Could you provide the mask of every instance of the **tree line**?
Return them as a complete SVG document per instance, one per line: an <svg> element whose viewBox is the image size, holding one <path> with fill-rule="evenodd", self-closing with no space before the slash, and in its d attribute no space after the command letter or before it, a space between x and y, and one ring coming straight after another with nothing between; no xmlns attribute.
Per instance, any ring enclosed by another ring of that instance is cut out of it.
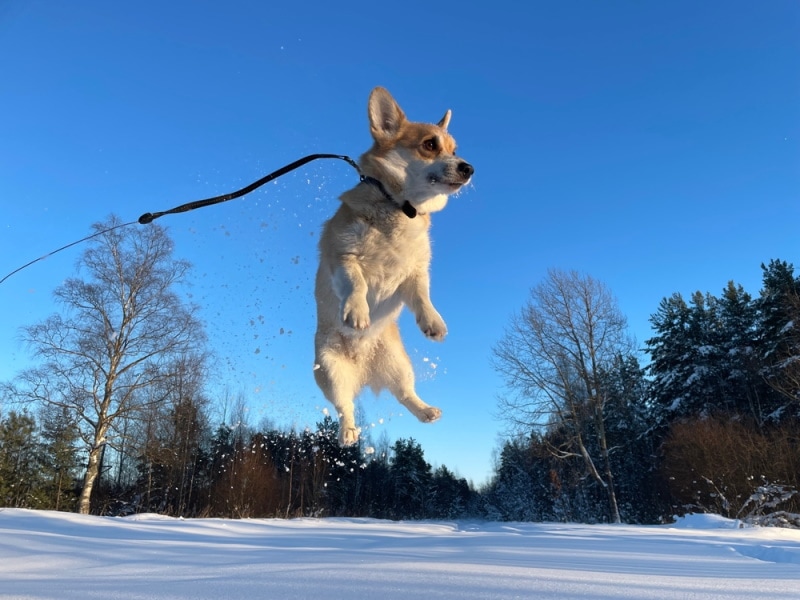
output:
<svg viewBox="0 0 800 600"><path fill-rule="evenodd" d="M731 281L719 296L697 292L687 300L677 293L663 299L651 319L653 335L640 349L628 335L626 321L607 286L585 274L552 270L534 289L493 348L493 365L507 384L498 402L498 415L507 426L491 482L479 490L444 466L433 469L414 439L365 441L353 447L339 448L335 420L327 418L305 432L250 426L240 415L212 425L206 387L208 359L203 328L195 308L179 295L190 266L172 255L172 241L160 226L126 229L112 217L94 226L97 235L79 263L86 276L67 279L54 293L62 312L23 329L23 336L39 363L0 388L0 505L113 514L149 511L178 516L362 516L397 519L478 517L502 520L543 520L654 523L688 511L711 511L733 517L764 518L767 513L782 523L795 523L800 475L800 280L791 264L777 259L763 266L763 287L756 298Z"/></svg>
<svg viewBox="0 0 800 600"><path fill-rule="evenodd" d="M385 438L375 447L339 447L337 422L328 417L311 429L300 432L253 428L241 423L222 423L212 430L196 404L187 399L162 411L157 429L150 430L136 451L125 457L108 446L102 455L92 498L92 514L123 515L146 512L188 517L254 518L258 517L341 516L394 519L453 518L479 514L479 493L464 479L458 477L444 466L434 469L425 460L422 448L414 439L400 439L391 444ZM39 426L30 414L12 411L0 423L0 495L4 506L75 511L80 508L82 478L86 457L81 456L65 421L55 428Z"/></svg>
<svg viewBox="0 0 800 600"><path fill-rule="evenodd" d="M499 407L513 434L502 446L494 481L484 493L490 516L498 519L658 522L693 510L758 521L800 525L800 359L800 279L787 261L773 260L762 266L763 286L756 298L731 281L719 296L697 292L688 301L677 293L663 299L650 319L654 336L644 342L649 363L642 367L638 350L626 334L626 323L607 287L593 278L573 272L553 271L535 288L494 349L496 367L508 385Z"/></svg>

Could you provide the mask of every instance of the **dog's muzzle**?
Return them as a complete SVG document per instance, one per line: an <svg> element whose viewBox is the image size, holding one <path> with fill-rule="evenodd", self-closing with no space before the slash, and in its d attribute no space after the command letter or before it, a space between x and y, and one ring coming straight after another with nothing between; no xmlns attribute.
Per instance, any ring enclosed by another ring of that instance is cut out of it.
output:
<svg viewBox="0 0 800 600"><path fill-rule="evenodd" d="M474 172L472 165L464 161L460 161L455 167L455 172L450 168L443 174L430 173L428 177L428 182L433 185L440 183L444 183L454 188L460 187L469 181Z"/></svg>

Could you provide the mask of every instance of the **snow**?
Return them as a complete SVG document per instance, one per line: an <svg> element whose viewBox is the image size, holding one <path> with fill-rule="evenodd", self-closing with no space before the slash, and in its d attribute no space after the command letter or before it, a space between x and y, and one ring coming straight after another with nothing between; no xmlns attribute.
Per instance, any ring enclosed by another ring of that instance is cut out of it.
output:
<svg viewBox="0 0 800 600"><path fill-rule="evenodd" d="M439 522L396 522L367 519L226 520L222 519L176 519L150 514L122 518L98 517L48 511L0 509L0 599L171 599L289 599L406 600L415 598L459 600L516 598L559 599L703 599L779 600L800 597L800 531L774 528L741 528L739 522L712 516L692 516L664 526L594 525L545 523Z"/></svg>

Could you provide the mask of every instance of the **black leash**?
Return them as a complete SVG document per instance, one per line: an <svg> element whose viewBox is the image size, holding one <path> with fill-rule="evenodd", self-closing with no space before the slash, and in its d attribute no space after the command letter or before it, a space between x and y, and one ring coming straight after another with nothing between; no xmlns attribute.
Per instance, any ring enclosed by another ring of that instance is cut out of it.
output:
<svg viewBox="0 0 800 600"><path fill-rule="evenodd" d="M21 266L0 279L0 284L16 273L48 257L73 246L116 229L135 224L148 224L164 215L186 212L199 208L225 202L245 195L273 180L314 160L330 158L344 160L358 172L361 181L375 186L379 189L386 199L398 206L407 217L414 218L417 213L415 208L406 200L402 205L398 205L379 180L364 175L355 161L347 155L325 154L312 154L297 160L275 171L237 191L206 199L190 202L162 212L146 213L140 216L138 220L118 225L93 234L59 248Z"/></svg>
<svg viewBox="0 0 800 600"><path fill-rule="evenodd" d="M316 159L331 158L344 160L358 171L363 182L364 178L356 162L348 156L329 154L314 154L302 158L275 171L237 191L206 199L187 203L163 212L149 213L142 214L138 220L139 224L149 224L155 219L165 215L184 212L224 202L238 198L251 192L269 182Z"/></svg>
<svg viewBox="0 0 800 600"><path fill-rule="evenodd" d="M61 251L98 236L120 228L128 226L136 223L136 221L121 224L90 235L61 247L48 253L25 264L9 273L0 280L0 284L13 275L22 270Z"/></svg>

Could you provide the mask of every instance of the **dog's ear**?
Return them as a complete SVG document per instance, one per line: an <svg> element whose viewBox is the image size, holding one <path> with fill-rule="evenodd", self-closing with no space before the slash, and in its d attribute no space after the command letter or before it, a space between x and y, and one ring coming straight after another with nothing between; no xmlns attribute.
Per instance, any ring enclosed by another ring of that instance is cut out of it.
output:
<svg viewBox="0 0 800 600"><path fill-rule="evenodd" d="M378 142L394 140L406 119L404 112L386 89L381 87L376 87L370 94L368 105L368 113L371 133L374 139Z"/></svg>
<svg viewBox="0 0 800 600"><path fill-rule="evenodd" d="M439 122L438 125L441 129L447 130L452 114L451 110L449 109L448 109L445 114Z"/></svg>

